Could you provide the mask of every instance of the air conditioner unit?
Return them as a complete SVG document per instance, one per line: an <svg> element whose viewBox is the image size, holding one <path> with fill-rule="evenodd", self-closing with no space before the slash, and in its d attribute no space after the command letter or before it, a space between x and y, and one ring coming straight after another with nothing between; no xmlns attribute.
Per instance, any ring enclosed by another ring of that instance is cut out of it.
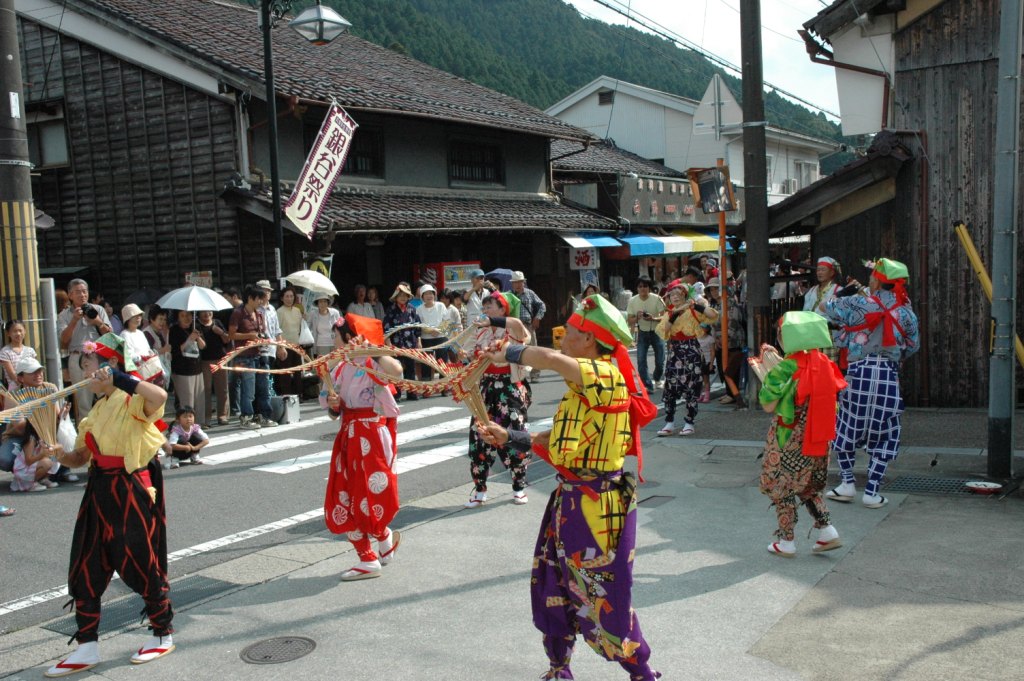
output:
<svg viewBox="0 0 1024 681"><path fill-rule="evenodd" d="M798 181L796 178L788 178L783 180L782 187L782 194L792 194L797 192L799 188Z"/></svg>

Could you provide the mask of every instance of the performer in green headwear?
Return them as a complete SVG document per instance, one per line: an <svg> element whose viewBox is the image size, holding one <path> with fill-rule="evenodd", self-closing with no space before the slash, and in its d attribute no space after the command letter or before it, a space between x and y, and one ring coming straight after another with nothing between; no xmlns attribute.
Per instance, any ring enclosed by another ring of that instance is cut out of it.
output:
<svg viewBox="0 0 1024 681"><path fill-rule="evenodd" d="M812 551L816 553L841 547L838 533L830 522L830 516L822 494L826 486L829 443L835 435L837 393L847 386L839 370L820 349L833 346L826 320L813 312L786 312L781 323L781 343L787 357L767 373L758 398L765 411L776 414L768 431L760 481L761 492L770 497L778 515L777 541L768 545L768 552L792 559L796 553L794 531L797 503L803 503L814 519L820 534Z"/></svg>
<svg viewBox="0 0 1024 681"><path fill-rule="evenodd" d="M570 666L576 637L581 634L594 651L628 671L630 681L654 681L662 676L649 665L651 650L642 632L631 599L636 529L636 479L623 469L626 455L638 455L638 471L642 468L639 429L657 414L627 353L632 337L622 313L598 294L584 299L567 322L561 351L513 343L491 357L497 362L528 365L538 369L555 371L565 380L568 388L558 407L550 432L533 434L489 423L480 435L490 442L537 454L554 465L559 481L549 500L537 540L531 580L534 625L541 631L550 667L541 679L574 679Z"/></svg>

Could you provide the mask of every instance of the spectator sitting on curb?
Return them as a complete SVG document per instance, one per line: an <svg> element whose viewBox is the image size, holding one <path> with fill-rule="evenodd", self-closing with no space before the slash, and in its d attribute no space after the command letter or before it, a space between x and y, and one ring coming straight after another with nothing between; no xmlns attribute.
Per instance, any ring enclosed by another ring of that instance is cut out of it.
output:
<svg viewBox="0 0 1024 681"><path fill-rule="evenodd" d="M190 406L183 406L176 410L176 421L169 431L167 441L163 446L164 455L163 468L168 469L179 468L179 461L188 458L191 464L203 464L199 452L210 443L209 438L199 425L195 423L195 410Z"/></svg>

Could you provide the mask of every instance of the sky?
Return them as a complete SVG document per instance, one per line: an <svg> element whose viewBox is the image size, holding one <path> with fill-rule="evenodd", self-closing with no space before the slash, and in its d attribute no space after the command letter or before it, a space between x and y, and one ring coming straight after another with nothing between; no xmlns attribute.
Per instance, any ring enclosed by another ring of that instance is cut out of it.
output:
<svg viewBox="0 0 1024 681"><path fill-rule="evenodd" d="M762 36L764 78L766 82L793 93L831 112L839 112L834 72L831 67L812 63L796 31L827 5L821 0L761 0ZM741 65L740 16L740 0L601 0L606 4L627 7L735 65ZM625 17L593 0L563 0L586 16L617 24L629 23ZM630 23L635 29L644 30L641 26Z"/></svg>

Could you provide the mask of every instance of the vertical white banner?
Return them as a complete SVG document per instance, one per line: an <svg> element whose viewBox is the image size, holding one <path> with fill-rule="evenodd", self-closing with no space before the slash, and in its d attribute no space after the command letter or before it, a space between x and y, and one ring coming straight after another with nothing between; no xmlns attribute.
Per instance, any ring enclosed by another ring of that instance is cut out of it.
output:
<svg viewBox="0 0 1024 681"><path fill-rule="evenodd" d="M301 232L311 239L326 201L345 163L357 125L340 106L332 105L322 126L316 141L309 154L292 194L284 204L284 214Z"/></svg>

